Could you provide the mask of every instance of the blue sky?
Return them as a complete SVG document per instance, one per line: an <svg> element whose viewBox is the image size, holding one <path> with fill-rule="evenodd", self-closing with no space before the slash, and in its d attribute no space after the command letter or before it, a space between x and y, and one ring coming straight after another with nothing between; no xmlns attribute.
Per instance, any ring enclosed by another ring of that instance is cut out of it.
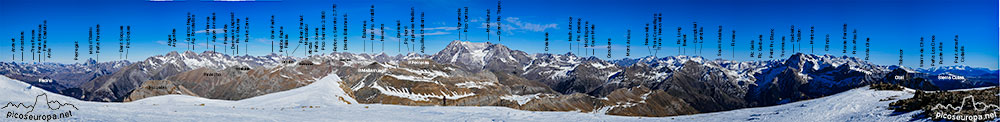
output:
<svg viewBox="0 0 1000 122"><path fill-rule="evenodd" d="M543 53L543 32L550 32L550 53L567 53L566 26L568 16L595 23L598 43L594 56L607 59L607 39L612 38L612 59L625 58L625 31L632 29L632 59L651 55L643 44L642 25L651 21L653 13L663 13L665 45L658 56L677 55L677 46L672 43L678 27L682 27L685 34L689 34L692 22L697 22L705 28L705 48L702 56L711 59L721 58L729 60L770 60L749 58L749 41L762 33L766 41L770 29L775 29L777 38L788 34L791 25L804 30L803 36L808 37L808 27L816 26L816 54L846 55L840 53L842 24L849 24L849 29L859 30L859 53L851 56L863 57L863 38L871 38L871 61L877 64L897 64L899 49L904 49L904 66L919 67L919 38L936 35L938 41L945 41L945 65L957 65L953 61L953 35L960 35L960 45L966 47L966 62L958 64L998 69L998 1L978 0L729 0L504 0L502 11L504 29L502 45L532 53ZM117 25L129 25L133 27L133 48L127 60L138 61L150 56L185 50L183 47L167 48L163 43L173 27L183 32L186 12L196 14L197 28L204 29L204 17L216 11L219 26L229 21L228 12L235 12L239 18L249 17L251 21L251 55L264 55L270 53L268 20L271 15L276 15L278 26L286 26L286 31L294 33L299 15L303 15L310 27L318 27L320 10L330 12L330 5L338 3L338 14L349 13L350 52L363 52L360 35L361 21L368 19L368 6L376 5L376 23L386 23L386 34L395 36L395 19L406 23L409 18L409 8L413 7L419 12L426 12L427 54L433 54L457 38L455 10L466 6L470 7L470 18L474 26L470 26L468 41L486 42L485 21L485 9L496 10L496 1L440 0L419 1L397 0L300 0L244 2L190 1L156 2L128 0L96 1L56 0L1 0L0 8L0 38L17 38L20 31L29 32L44 20L48 20L50 45L53 50L53 62L70 63L79 61L73 61L73 41L80 41L85 44L88 27L102 24L102 61L119 60L117 52ZM724 29L723 57L716 57L716 28L721 25ZM385 54L398 54L395 37L386 37ZM737 31L735 58L728 44L731 29ZM831 52L822 51L824 34L831 34ZM3 51L1 60L10 61L10 51ZM0 47L9 50L9 41L2 41ZM197 42L204 43L205 39L199 33ZM84 59L95 55L80 54ZM206 48L200 47L194 51L201 52ZM297 38L297 34L289 34L291 38ZM780 48L775 47L776 57ZM808 45L807 37L802 45Z"/></svg>

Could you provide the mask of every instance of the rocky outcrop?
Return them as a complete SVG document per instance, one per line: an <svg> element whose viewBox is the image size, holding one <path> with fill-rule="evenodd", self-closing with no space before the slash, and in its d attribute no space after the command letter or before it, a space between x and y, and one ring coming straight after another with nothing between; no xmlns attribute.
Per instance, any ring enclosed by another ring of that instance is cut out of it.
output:
<svg viewBox="0 0 1000 122"><path fill-rule="evenodd" d="M194 96L198 97L198 95L189 90L183 86L174 84L173 82L166 80L151 80L145 82L138 88L130 92L129 96L122 101L129 102L142 99L144 98L156 96L173 94Z"/></svg>
<svg viewBox="0 0 1000 122"><path fill-rule="evenodd" d="M667 116L682 115L700 113L697 109L683 99L675 97L662 90L655 90L640 86L640 87L618 89L607 95L607 101L602 109L605 108L610 108L606 113L612 115L635 116Z"/></svg>
<svg viewBox="0 0 1000 122"><path fill-rule="evenodd" d="M997 105L1000 101L996 94L1000 93L1000 88L996 87L990 87L992 88L951 91L940 91L932 92L917 90L911 98L900 100L890 103L888 109L903 113L921 110L919 116L914 117L927 117L936 120L943 120L944 116L953 115L978 116L989 116L995 113L1000 107ZM979 118L988 120L993 118Z"/></svg>
<svg viewBox="0 0 1000 122"><path fill-rule="evenodd" d="M252 97L291 89L307 85L329 74L332 70L331 62L326 62L305 60L294 63L278 65L273 67L230 67L219 70L207 68L201 68L177 74L166 78L167 80L174 81L179 85L187 87L195 93L205 98L231 100L238 100Z"/></svg>
<svg viewBox="0 0 1000 122"><path fill-rule="evenodd" d="M590 112L604 106L604 101L588 95L581 93L573 93L575 94L557 95L548 95L544 97L539 97L538 99L534 99L519 107L519 109L525 110L538 111L571 111Z"/></svg>

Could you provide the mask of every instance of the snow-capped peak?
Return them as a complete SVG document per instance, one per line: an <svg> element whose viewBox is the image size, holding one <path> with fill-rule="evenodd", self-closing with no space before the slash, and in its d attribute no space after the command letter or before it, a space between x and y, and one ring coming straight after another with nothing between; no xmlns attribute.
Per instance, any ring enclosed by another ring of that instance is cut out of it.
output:
<svg viewBox="0 0 1000 122"><path fill-rule="evenodd" d="M477 69L482 68L488 64L494 62L504 64L511 64L508 66L513 66L520 67L520 65L526 64L530 59L527 54L521 51L512 50L503 45L490 43L491 42L477 43L465 41L453 41L442 50L430 57L435 61L443 63L453 63L461 65L466 65L471 69Z"/></svg>
<svg viewBox="0 0 1000 122"><path fill-rule="evenodd" d="M142 62L143 63L156 67L164 65L175 65L179 67L185 67L189 69L194 69L203 67L208 68L224 68L234 66L261 66L273 64L279 64L281 59L289 59L292 57L283 57L275 55L261 56L231 56L217 52L211 51L205 51L199 54L191 51L186 51L183 53L171 52L165 55L159 55L151 57Z"/></svg>
<svg viewBox="0 0 1000 122"><path fill-rule="evenodd" d="M998 73L998 70L993 70L986 68L978 68L965 65L954 65L950 66L943 66L924 68L918 68L914 70L924 73L935 74L939 74L949 72L952 74L974 76L987 74L994 73Z"/></svg>

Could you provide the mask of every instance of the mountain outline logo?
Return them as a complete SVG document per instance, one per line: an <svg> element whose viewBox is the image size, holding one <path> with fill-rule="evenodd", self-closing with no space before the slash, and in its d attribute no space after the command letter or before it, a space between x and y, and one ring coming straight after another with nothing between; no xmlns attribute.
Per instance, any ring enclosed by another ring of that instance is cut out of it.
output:
<svg viewBox="0 0 1000 122"><path fill-rule="evenodd" d="M950 113L939 111L935 111L933 115L937 118L941 118L950 120L965 121L980 121L992 119L997 117L996 111L1000 110L1000 106L994 104L990 104L983 102L977 102L974 96L969 95L962 98L959 106L955 106L951 104L944 105L939 103L932 107L931 110L938 110L942 109L955 111ZM961 113L969 102L973 110L981 112L986 111L992 110L992 112L976 115L970 115Z"/></svg>
<svg viewBox="0 0 1000 122"><path fill-rule="evenodd" d="M72 116L72 110L79 110L75 105L70 103L66 103L56 100L50 100L46 93L43 93L36 96L34 102L29 105L23 103L19 103L9 102L1 108L0 109L5 110L9 108L16 109L28 109L28 111L21 113L12 111L8 111L5 118L13 118L27 120L43 120L47 121L62 118L67 118ZM59 113L45 114L30 114L39 106L39 101L42 101L45 106L50 110L61 110L66 106L73 108L64 112Z"/></svg>

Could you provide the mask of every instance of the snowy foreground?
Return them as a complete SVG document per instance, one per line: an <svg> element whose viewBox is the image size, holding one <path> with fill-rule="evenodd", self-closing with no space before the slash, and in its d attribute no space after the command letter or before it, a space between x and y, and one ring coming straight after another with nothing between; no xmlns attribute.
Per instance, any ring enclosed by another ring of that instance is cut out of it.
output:
<svg viewBox="0 0 1000 122"><path fill-rule="evenodd" d="M127 103L107 103L80 101L72 98L52 93L36 88L30 88L28 84L0 76L0 102L32 104L37 96L44 93L49 96L48 100L74 104L79 109L65 108L57 110L45 109L44 97L39 100L37 109L29 114L41 114L62 113L68 110L72 111L71 117L57 119L56 121L609 121L613 122L626 121L797 121L908 121L915 112L892 115L892 111L884 108L892 101L878 101L892 96L901 99L912 97L912 93L901 91L874 91L864 87L822 98L785 104L777 106L741 109L721 112L669 117L633 117L605 115L594 113L566 112L543 112L525 111L502 107L407 106L375 104L359 104L340 88L339 77L332 74L307 86L237 101L216 100L180 95L168 95L153 97ZM28 110L9 107L2 109L4 113L11 112L23 113ZM13 118L0 118L0 121L20 120Z"/></svg>
<svg viewBox="0 0 1000 122"><path fill-rule="evenodd" d="M675 120L688 121L778 121L783 122L806 121L877 121L881 122L898 121L910 121L913 115L919 114L920 110L907 113L898 113L893 116L893 111L887 109L889 103L894 101L913 97L913 91L909 89L906 91L880 91L872 90L867 87L862 87L818 99L795 102L776 106L740 109L730 111L700 114L673 117ZM893 96L896 100L879 101Z"/></svg>

